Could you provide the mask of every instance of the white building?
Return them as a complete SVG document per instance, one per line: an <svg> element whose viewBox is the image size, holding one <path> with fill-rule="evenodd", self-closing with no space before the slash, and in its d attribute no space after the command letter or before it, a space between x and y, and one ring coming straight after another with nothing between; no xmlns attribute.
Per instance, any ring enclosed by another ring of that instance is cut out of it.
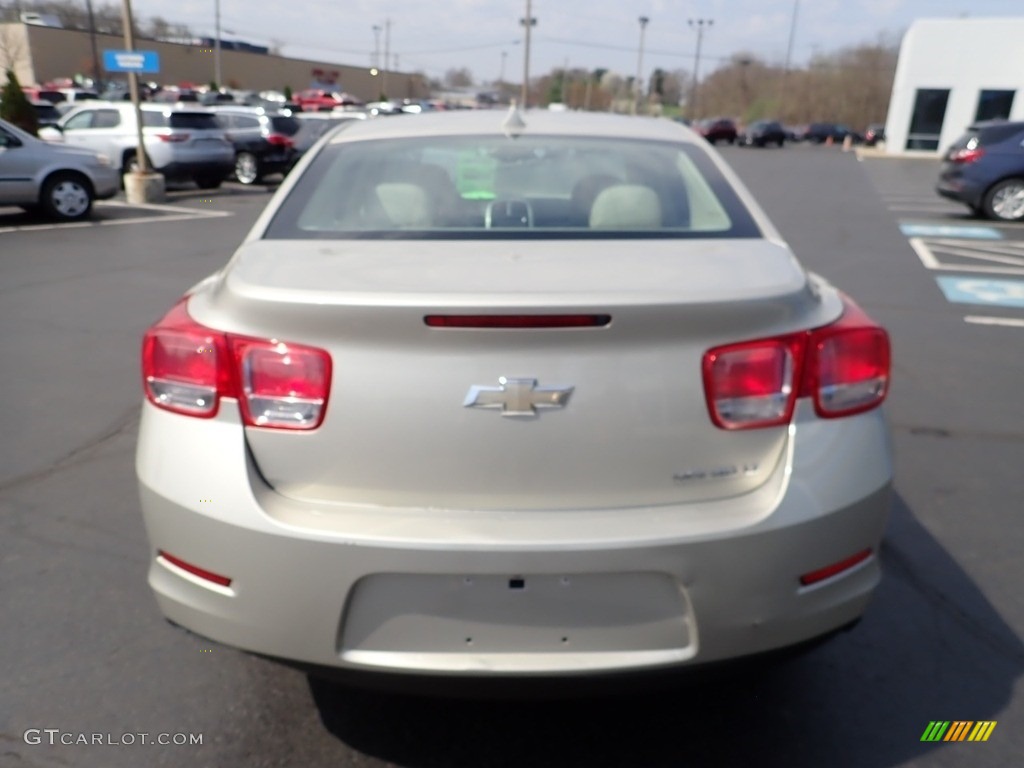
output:
<svg viewBox="0 0 1024 768"><path fill-rule="evenodd" d="M903 38L900 51L886 125L886 152L899 154L907 152L935 154L948 148L972 122L987 119L1024 120L1024 17L998 18L925 19L914 22Z"/></svg>

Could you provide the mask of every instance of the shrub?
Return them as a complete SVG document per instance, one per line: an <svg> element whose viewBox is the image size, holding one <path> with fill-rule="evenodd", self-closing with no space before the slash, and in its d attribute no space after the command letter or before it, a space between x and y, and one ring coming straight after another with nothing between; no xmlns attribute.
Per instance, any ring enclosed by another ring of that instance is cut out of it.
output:
<svg viewBox="0 0 1024 768"><path fill-rule="evenodd" d="M32 134L37 136L38 122L35 110L23 91L13 70L9 69L6 72L6 82L0 92L0 117Z"/></svg>

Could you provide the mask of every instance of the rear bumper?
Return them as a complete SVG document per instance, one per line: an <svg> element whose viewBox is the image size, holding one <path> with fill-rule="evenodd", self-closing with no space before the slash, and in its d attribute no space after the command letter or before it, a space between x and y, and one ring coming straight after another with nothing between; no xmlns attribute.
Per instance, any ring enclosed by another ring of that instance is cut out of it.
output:
<svg viewBox="0 0 1024 768"><path fill-rule="evenodd" d="M204 158L177 160L168 163L156 169L168 179L190 179L201 176L208 177L218 177L225 180L234 170L234 155L230 151L225 154L220 154L213 158Z"/></svg>
<svg viewBox="0 0 1024 768"><path fill-rule="evenodd" d="M165 616L202 636L259 653L314 665L351 670L463 676L574 675L683 666L743 656L796 644L848 624L860 617L880 576L877 554L889 508L891 470L884 422L878 412L853 417L856 448L840 446L824 455L809 442L807 455L801 455L799 428L795 428L794 447L766 487L744 499L711 504L749 503L762 507L755 523L711 533L688 528L689 507L556 511L547 514L339 507L316 509L281 497L262 483L246 454L242 432L226 413L204 424L202 446L195 441L196 422L159 411L147 403L144 408L137 462L143 513L151 547L149 581ZM874 555L844 573L806 588L798 577L865 549ZM229 587L212 585L157 555L161 551L232 580ZM181 430L192 434L193 452L174 435Z"/></svg>
<svg viewBox="0 0 1024 768"><path fill-rule="evenodd" d="M935 188L937 194L943 197L975 208L980 207L985 191L984 187L977 182L957 172L944 172L940 176Z"/></svg>

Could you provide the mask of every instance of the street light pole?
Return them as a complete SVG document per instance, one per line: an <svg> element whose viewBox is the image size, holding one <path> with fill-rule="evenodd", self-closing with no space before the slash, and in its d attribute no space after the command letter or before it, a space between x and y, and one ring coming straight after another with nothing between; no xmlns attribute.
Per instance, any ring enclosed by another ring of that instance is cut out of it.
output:
<svg viewBox="0 0 1024 768"><path fill-rule="evenodd" d="M391 21L388 17L385 22L385 41L384 64L382 71L382 100L387 100L388 82L388 72L390 65L390 37Z"/></svg>
<svg viewBox="0 0 1024 768"><path fill-rule="evenodd" d="M501 51L501 64L499 78L499 83L504 83L505 75L505 67L507 55L507 51Z"/></svg>
<svg viewBox="0 0 1024 768"><path fill-rule="evenodd" d="M696 28L697 32L697 42L694 66L693 82L691 91L690 110L690 118L695 119L697 112L697 93L699 78L699 70L702 44L703 32L706 25L709 29L713 24L713 19L689 19L688 23L691 28Z"/></svg>
<svg viewBox="0 0 1024 768"><path fill-rule="evenodd" d="M520 19L520 23L525 29L524 71L521 89L521 105L523 109L528 109L530 56L531 28L537 24L537 19L532 16L532 5L531 0L526 0L526 14L524 18Z"/></svg>
<svg viewBox="0 0 1024 768"><path fill-rule="evenodd" d="M638 112L642 85L642 71L644 47L645 28L649 21L649 18L645 16L640 16L638 20L640 25L640 33L637 72L635 83L635 91L632 112L635 116Z"/></svg>
<svg viewBox="0 0 1024 768"><path fill-rule="evenodd" d="M372 27L375 37L375 44L371 68L380 70L380 62L379 58L380 54L380 34L382 29L380 25L373 25Z"/></svg>
<svg viewBox="0 0 1024 768"><path fill-rule="evenodd" d="M93 86L96 91L100 91L102 84L102 78L97 46L94 13L91 0L86 0L87 11L88 15L92 60L93 58L94 81Z"/></svg>
<svg viewBox="0 0 1024 768"><path fill-rule="evenodd" d="M799 0L794 0L794 4L784 69L780 86L779 106L777 119L781 120L785 120L784 111L786 97L787 83L790 68L796 28L799 5Z"/></svg>
<svg viewBox="0 0 1024 768"><path fill-rule="evenodd" d="M215 62L215 73L214 80L218 89L222 87L221 77L222 79L221 62L221 49L220 0L215 0L215 38L214 42Z"/></svg>
<svg viewBox="0 0 1024 768"><path fill-rule="evenodd" d="M148 168L143 137L143 125L141 111L139 104L138 74L131 70L128 75L129 90L135 113L137 132L137 144L136 161L139 174L148 174ZM133 21L130 0L122 0L122 19L124 30L125 47L127 51L134 51L134 34Z"/></svg>

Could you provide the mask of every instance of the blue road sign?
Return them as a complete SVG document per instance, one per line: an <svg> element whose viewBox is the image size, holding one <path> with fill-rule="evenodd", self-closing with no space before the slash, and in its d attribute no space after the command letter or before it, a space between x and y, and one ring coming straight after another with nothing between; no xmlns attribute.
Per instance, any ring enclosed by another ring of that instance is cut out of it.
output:
<svg viewBox="0 0 1024 768"><path fill-rule="evenodd" d="M104 50L103 55L104 67L108 72L159 73L159 54L154 51L140 51Z"/></svg>
<svg viewBox="0 0 1024 768"><path fill-rule="evenodd" d="M1024 280L998 280L944 276L935 278L948 301L957 303L978 304L1014 307L1024 307Z"/></svg>
<svg viewBox="0 0 1024 768"><path fill-rule="evenodd" d="M910 237L955 238L997 240L1002 239L1002 233L995 228L983 226L967 226L901 223L900 227L904 235Z"/></svg>

